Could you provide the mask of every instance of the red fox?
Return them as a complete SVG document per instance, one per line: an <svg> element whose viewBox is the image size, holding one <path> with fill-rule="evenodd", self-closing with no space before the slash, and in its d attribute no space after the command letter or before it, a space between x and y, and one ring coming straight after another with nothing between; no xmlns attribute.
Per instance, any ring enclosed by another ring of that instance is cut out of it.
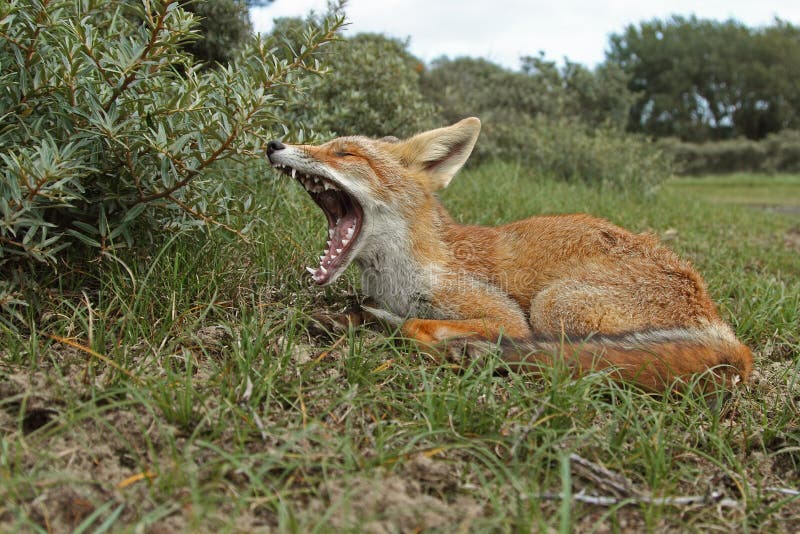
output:
<svg viewBox="0 0 800 534"><path fill-rule="evenodd" d="M372 314L401 323L402 335L442 354L473 356L496 349L512 368L522 370L562 358L576 373L607 368L610 375L649 390L663 391L677 380L711 370L710 377L734 383L747 378L752 369L752 353L720 318L699 273L650 234L634 234L607 221L584 214L536 216L494 228L456 223L436 197L436 191L447 186L469 157L480 133L480 120L469 117L452 126L431 130L402 141L392 138L341 137L318 146L268 143L267 156L272 165L300 182L327 217L329 239L318 266L307 268L315 284L331 284L353 261L361 268L363 292L379 307Z"/></svg>

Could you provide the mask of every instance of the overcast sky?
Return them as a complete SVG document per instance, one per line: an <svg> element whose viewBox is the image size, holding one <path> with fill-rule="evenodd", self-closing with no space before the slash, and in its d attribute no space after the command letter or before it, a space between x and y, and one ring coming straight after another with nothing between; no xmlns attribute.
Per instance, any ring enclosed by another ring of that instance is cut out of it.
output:
<svg viewBox="0 0 800 534"><path fill-rule="evenodd" d="M565 57L591 67L602 61L610 34L620 32L627 24L655 18L665 18L673 14L723 20L734 18L750 26L768 25L777 17L800 26L800 0L557 0L349 0L346 10L350 24L345 33L376 32L400 38L410 38L410 51L427 62L445 54L450 57L467 56L483 57L511 68L518 68L520 55L534 55L543 50L549 60L561 60ZM325 12L326 0L276 0L271 6L252 10L251 16L257 31L265 32L271 30L273 17L302 16L312 10Z"/></svg>

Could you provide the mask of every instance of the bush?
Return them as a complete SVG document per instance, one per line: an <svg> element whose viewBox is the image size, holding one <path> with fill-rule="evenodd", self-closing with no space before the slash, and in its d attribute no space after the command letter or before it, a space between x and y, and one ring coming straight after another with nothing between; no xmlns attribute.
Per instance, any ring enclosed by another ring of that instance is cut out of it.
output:
<svg viewBox="0 0 800 534"><path fill-rule="evenodd" d="M767 155L764 165L764 170L768 172L789 172L796 173L800 172L800 131L796 130L785 130L769 135L764 142Z"/></svg>
<svg viewBox="0 0 800 534"><path fill-rule="evenodd" d="M800 172L800 132L792 129L770 134L765 140L757 141L741 138L729 140L701 143L684 142L674 138L663 139L658 142L659 146L674 157L678 172L687 175L696 175L741 172Z"/></svg>
<svg viewBox="0 0 800 534"><path fill-rule="evenodd" d="M0 274L4 279L18 263L45 262L54 266L66 248L77 243L95 250L89 257L112 256L119 247L134 245L134 226L160 230L165 225L182 226L211 223L224 224L229 207L248 205L233 194L234 185L214 177L222 161L261 157L263 143L291 127L283 115L278 90L297 86L306 72L318 70L312 56L323 44L332 40L344 17L331 17L320 27L307 30L302 52L291 58L276 58L263 41L253 38L230 66L201 71L183 47L195 37L196 20L174 0L113 3L104 1L28 0L0 4L0 262ZM8 286L0 289L0 305L15 300Z"/></svg>
<svg viewBox="0 0 800 534"><path fill-rule="evenodd" d="M522 161L533 166L539 173L567 182L581 182L636 195L645 195L653 192L661 183L672 175L672 159L647 139L627 134L615 128L591 128L577 121L540 119L535 121L528 137L529 145Z"/></svg>
<svg viewBox="0 0 800 534"><path fill-rule="evenodd" d="M419 79L424 67L422 61L408 53L406 42L375 34L361 34L341 41L330 47L326 56L326 64L332 72L310 90L304 108L304 122L313 125L317 130L331 132L337 135L362 135L377 137L389 135L404 138L437 125L434 105L421 93Z"/></svg>
<svg viewBox="0 0 800 534"><path fill-rule="evenodd" d="M515 72L482 59L462 58L454 60L439 59L422 79L423 92L439 107L446 122L453 122L466 116L473 115L480 117L483 125L481 137L471 160L471 165L494 158L540 165L543 172L559 179L612 184L623 181L631 187L658 182L668 165L653 169L643 168L633 159L634 167L628 170L622 169L620 163L636 153L649 161L660 162L662 158L651 154L656 152L641 140L633 138L629 140L616 131L625 127L627 110L632 98L626 87L627 80L621 70L614 67L601 67L593 71L567 61L563 69L541 56L522 58L522 72ZM606 146L620 147L618 156L610 150L601 154ZM632 176L637 173L645 177L640 185ZM559 152L558 142L566 143ZM585 171L583 178L577 174Z"/></svg>
<svg viewBox="0 0 800 534"><path fill-rule="evenodd" d="M199 38L192 42L189 49L197 60L214 63L226 63L233 59L237 51L246 44L252 31L247 4L244 0L179 0L182 8L197 16L199 23Z"/></svg>
<svg viewBox="0 0 800 534"><path fill-rule="evenodd" d="M511 71L484 59L474 58L460 58L452 60L443 58L434 62L430 70L424 73L421 82L423 94L437 106L444 123L452 123L469 116L478 116L482 122L481 138L469 162L474 165L495 157L518 158L523 155L528 144L527 136L533 123L533 118L539 115L558 116L559 102L533 76Z"/></svg>

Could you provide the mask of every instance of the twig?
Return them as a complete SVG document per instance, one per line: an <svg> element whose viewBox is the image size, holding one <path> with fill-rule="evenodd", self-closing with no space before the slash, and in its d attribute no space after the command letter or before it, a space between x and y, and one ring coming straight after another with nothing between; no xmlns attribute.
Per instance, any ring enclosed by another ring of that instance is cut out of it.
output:
<svg viewBox="0 0 800 534"><path fill-rule="evenodd" d="M246 243L250 244L250 240L243 234L239 231L219 221L196 210L194 210L189 206L183 202L171 195L165 197L173 202L185 211L191 215L204 221L204 222L214 224L236 235Z"/></svg>
<svg viewBox="0 0 800 534"><path fill-rule="evenodd" d="M572 500L600 506L631 505L647 504L661 506L716 505L731 508L741 507L739 501L724 497L724 493L719 491L713 491L705 495L696 495L672 497L660 497L644 496L623 498L588 494L584 490L572 495ZM543 494L523 496L528 499L555 500L564 500L563 494L545 493Z"/></svg>
<svg viewBox="0 0 800 534"><path fill-rule="evenodd" d="M517 449L535 427L539 424L539 420L546 407L545 403L541 403L531 417L528 424L522 429L512 445L509 456L514 457Z"/></svg>
<svg viewBox="0 0 800 534"><path fill-rule="evenodd" d="M571 453L569 458L579 475L581 475L600 486L606 488L618 497L641 496L640 493L628 479L619 473L614 472L600 465L586 459L575 453Z"/></svg>
<svg viewBox="0 0 800 534"><path fill-rule="evenodd" d="M800 496L800 490L790 488L770 487L765 487L764 490L770 492L793 496Z"/></svg>
<svg viewBox="0 0 800 534"><path fill-rule="evenodd" d="M631 481L621 474L608 469L582 457L576 453L572 453L569 458L573 466L579 475L606 489L611 495L604 495L588 494L584 489L570 496L573 500L601 506L628 505L635 505L648 504L662 506L678 506L707 505L714 504L725 507L733 508L742 506L739 501L725 497L723 492L714 490L704 495L697 495L670 497L655 497L648 493L637 489ZM533 496L527 498L554 499L563 500L565 496L558 494L547 494Z"/></svg>

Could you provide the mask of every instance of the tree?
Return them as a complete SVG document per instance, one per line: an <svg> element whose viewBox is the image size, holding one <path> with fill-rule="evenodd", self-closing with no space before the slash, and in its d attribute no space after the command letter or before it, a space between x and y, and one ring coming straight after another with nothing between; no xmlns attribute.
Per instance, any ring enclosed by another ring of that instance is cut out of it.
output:
<svg viewBox="0 0 800 534"><path fill-rule="evenodd" d="M519 159L528 158L532 135L544 129L544 121L571 121L592 127L605 126L623 128L631 96L626 88L627 78L617 66L604 66L594 71L568 61L562 69L552 62L540 55L523 57L521 72L512 71L483 59L467 58L436 60L422 79L423 93L436 104L447 122L452 122L469 115L479 116L483 122L482 137L484 141L477 145L474 160L498 156Z"/></svg>
<svg viewBox="0 0 800 534"><path fill-rule="evenodd" d="M630 111L628 126L630 130L657 136L674 136L693 141L728 138L740 135L758 139L786 127L797 125L798 97L800 82L800 31L792 25L778 21L771 27L754 30L732 20L720 22L695 18L674 17L666 21L656 20L628 26L623 33L612 35L606 65L616 65L630 76L628 88L638 96Z"/></svg>
<svg viewBox="0 0 800 534"><path fill-rule="evenodd" d="M320 58L320 66L330 70L325 78L307 86L303 94L287 97L298 123L306 125L317 131L340 135L351 135L355 134L379 137L390 135L400 137L409 136L436 125L435 106L421 93L420 76L424 69L422 61L410 54L406 42L377 34L360 34L335 42ZM297 31L301 23L299 19L276 20L276 27L268 38L274 46L283 45L284 53L292 53L299 38Z"/></svg>
<svg viewBox="0 0 800 534"><path fill-rule="evenodd" d="M560 70L555 62L547 60L542 54L538 56L526 56L521 59L522 72L534 79L538 91L550 95L554 102L542 108L549 110L552 116L575 118L591 126L607 125L624 129L627 119L627 113L633 101L633 96L627 88L628 78L624 71L618 66L613 64L603 64L592 70L565 57L565 64Z"/></svg>
<svg viewBox="0 0 800 534"><path fill-rule="evenodd" d="M246 42L253 30L249 15L249 8L254 7L264 7L274 2L274 0L181 0L181 7L185 10L194 14L198 20L198 38L189 45L189 51L200 61L211 63L226 63L230 61Z"/></svg>
<svg viewBox="0 0 800 534"><path fill-rule="evenodd" d="M181 7L185 10L194 14L198 20L198 38L189 45L188 50L200 61L215 63L227 63L244 44L252 32L252 26L249 18L248 3L242 0L181 0Z"/></svg>

